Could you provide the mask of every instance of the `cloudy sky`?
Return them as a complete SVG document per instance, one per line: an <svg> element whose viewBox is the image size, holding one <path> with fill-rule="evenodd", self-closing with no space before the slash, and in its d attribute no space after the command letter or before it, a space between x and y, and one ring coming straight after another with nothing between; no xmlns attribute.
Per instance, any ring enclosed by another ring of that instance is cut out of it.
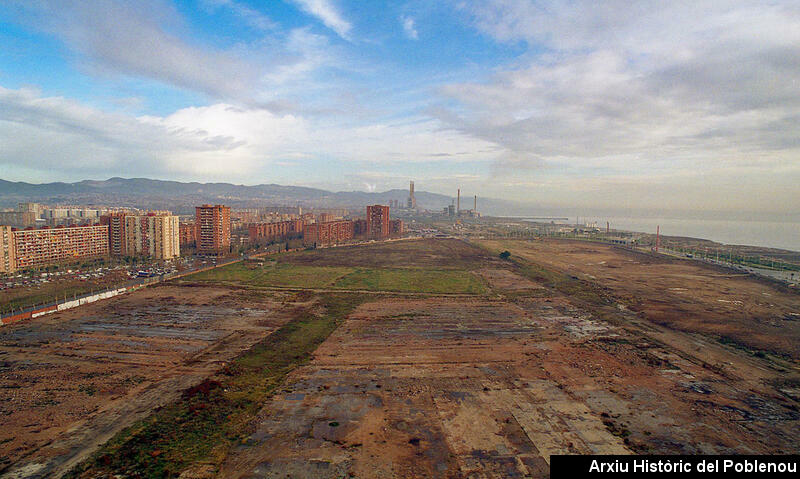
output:
<svg viewBox="0 0 800 479"><path fill-rule="evenodd" d="M35 182L103 179L113 176L244 183L296 184L339 190L382 190L404 186L413 178L421 190L450 193L460 186L465 193L553 206L728 210L774 213L796 212L800 203L800 1L615 1L443 0L439 1L279 0L0 0L0 179Z"/></svg>

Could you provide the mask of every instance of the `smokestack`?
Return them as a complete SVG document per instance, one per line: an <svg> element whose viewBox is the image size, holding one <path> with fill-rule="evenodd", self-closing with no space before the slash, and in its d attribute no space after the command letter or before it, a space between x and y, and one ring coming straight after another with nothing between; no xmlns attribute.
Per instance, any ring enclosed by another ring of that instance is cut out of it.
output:
<svg viewBox="0 0 800 479"><path fill-rule="evenodd" d="M457 191L457 212L460 212L460 187Z"/></svg>
<svg viewBox="0 0 800 479"><path fill-rule="evenodd" d="M474 198L474 206L473 211L477 212L477 195L475 195Z"/></svg>
<svg viewBox="0 0 800 479"><path fill-rule="evenodd" d="M656 239L655 252L657 252L659 251L660 243L660 225L657 225L657 235Z"/></svg>

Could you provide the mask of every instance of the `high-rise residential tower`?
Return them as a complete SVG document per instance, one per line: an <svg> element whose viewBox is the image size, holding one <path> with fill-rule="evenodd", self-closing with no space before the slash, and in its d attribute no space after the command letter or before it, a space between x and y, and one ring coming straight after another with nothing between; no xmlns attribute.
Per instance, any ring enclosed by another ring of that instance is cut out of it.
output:
<svg viewBox="0 0 800 479"><path fill-rule="evenodd" d="M196 208L196 214L195 225L197 229L196 240L198 254L224 255L230 251L231 235L230 207L222 205L203 205Z"/></svg>
<svg viewBox="0 0 800 479"><path fill-rule="evenodd" d="M389 208L390 207L382 205L372 205L367 207L366 223L366 232L368 237L374 239L380 239L390 237Z"/></svg>

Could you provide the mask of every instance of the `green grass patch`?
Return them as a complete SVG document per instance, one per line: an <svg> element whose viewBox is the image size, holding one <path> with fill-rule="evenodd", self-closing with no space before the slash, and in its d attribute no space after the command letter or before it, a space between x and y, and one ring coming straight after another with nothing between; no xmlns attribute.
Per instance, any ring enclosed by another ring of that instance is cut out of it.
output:
<svg viewBox="0 0 800 479"><path fill-rule="evenodd" d="M420 269L359 269L341 278L334 284L334 288L380 291L405 292L486 294L487 289L484 283L474 275L467 271Z"/></svg>
<svg viewBox="0 0 800 479"><path fill-rule="evenodd" d="M268 261L262 266L249 267L241 262L188 276L184 279L188 281L199 282L231 284L256 287L275 286L314 288L330 287L336 280L353 271L353 268L341 267L322 267L290 264Z"/></svg>
<svg viewBox="0 0 800 479"><path fill-rule="evenodd" d="M251 423L260 409L293 369L308 362L313 352L336 328L349 313L365 300L364 296L349 294L326 294L319 298L324 311L319 314L305 312L285 325L241 355L217 375L183 392L181 398L120 432L90 458L66 475L72 478L107 477L122 473L125 477L146 477L159 478L176 477L195 462L220 466L231 447L247 438L251 432Z"/></svg>
<svg viewBox="0 0 800 479"><path fill-rule="evenodd" d="M268 261L262 267L237 263L188 276L184 281L203 283L258 287L278 286L308 288L326 288L402 292L486 294L488 290L484 282L468 271L444 269L410 268L362 268L327 266L314 266Z"/></svg>

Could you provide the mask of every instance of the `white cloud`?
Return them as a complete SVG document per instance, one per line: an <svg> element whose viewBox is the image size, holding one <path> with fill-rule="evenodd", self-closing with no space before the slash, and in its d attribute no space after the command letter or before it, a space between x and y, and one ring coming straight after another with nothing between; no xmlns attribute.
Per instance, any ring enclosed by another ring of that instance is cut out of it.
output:
<svg viewBox="0 0 800 479"><path fill-rule="evenodd" d="M409 38L414 40L418 40L418 32L415 25L415 20L411 17L405 16L401 16L400 19L405 35Z"/></svg>
<svg viewBox="0 0 800 479"><path fill-rule="evenodd" d="M566 169L581 175L580 168L605 176L630 172L693 171L697 176L723 165L752 167L762 174L800 158L800 136L795 125L800 117L800 91L797 87L797 73L800 69L800 10L796 5L734 1L722 2L531 2L498 0L472 3L463 7L478 29L501 42L526 42L531 49L514 68L499 72L486 82L451 83L440 90L446 99L456 101L456 107L439 110L436 116L459 131L504 147L509 151L494 169L497 174L516 174L527 166Z"/></svg>
<svg viewBox="0 0 800 479"><path fill-rule="evenodd" d="M208 151L234 150L239 146L235 138L184 129L171 129L149 122L144 122L128 115L104 112L61 97L41 97L37 91L29 89L11 90L0 87L0 111L4 112L0 120L0 163L10 175L16 170L37 171L40 175L68 177L103 174L124 174L128 175L161 174L171 171L166 160L177 155L201 155Z"/></svg>
<svg viewBox="0 0 800 479"><path fill-rule="evenodd" d="M253 28L260 30L269 30L275 28L276 24L266 15L257 10L250 7L240 2L233 0L201 0L201 3L209 10L214 11L221 8L227 9L244 20L246 24Z"/></svg>
<svg viewBox="0 0 800 479"><path fill-rule="evenodd" d="M183 29L180 17L174 9L160 0L142 0L132 3L98 0L41 0L36 2L20 2L20 16L31 24L57 35L81 55L81 59L94 71L107 74L118 74L155 79L180 88L206 93L212 97L254 103L253 88L258 77L258 69L236 54L192 45L170 30Z"/></svg>
<svg viewBox="0 0 800 479"><path fill-rule="evenodd" d="M340 125L336 119L310 119L291 114L278 114L262 109L241 107L223 103L181 109L167 116L132 116L120 113L110 113L59 97L42 97L37 91L28 89L15 90L0 88L0 166L10 175L37 173L48 178L79 178L121 175L233 181L256 183L274 177L275 167L296 160L322 162L328 159L357 166L362 164L409 165L436 162L455 165L469 161L491 161L497 154L488 143L468 137L451 130L442 130L438 122L431 120L413 122L381 123L352 127Z"/></svg>
<svg viewBox="0 0 800 479"><path fill-rule="evenodd" d="M304 98L286 86L313 76L319 69L338 62L337 51L330 46L326 36L311 33L308 28L296 28L287 32L279 31L268 17L240 2L232 0L203 0L209 12L225 9L240 18L244 24L259 30L263 36L250 42L240 43L225 50L209 46L191 36L182 16L163 0L135 0L129 3L118 0L39 0L32 2L15 0L14 17L19 22L55 35L78 55L74 56L87 72L106 77L118 76L151 79L180 89L203 93L213 100L283 111L289 108L303 108L280 95Z"/></svg>
<svg viewBox="0 0 800 479"><path fill-rule="evenodd" d="M303 11L319 19L322 23L335 32L344 39L350 40L350 32L352 28L351 24L343 18L341 14L331 0L293 0Z"/></svg>
<svg viewBox="0 0 800 479"><path fill-rule="evenodd" d="M278 61L272 70L265 75L265 79L272 85L284 85L290 82L295 82L324 66L335 64L336 56L329 44L327 37L310 32L308 28L298 28L290 31L286 39L284 59Z"/></svg>

